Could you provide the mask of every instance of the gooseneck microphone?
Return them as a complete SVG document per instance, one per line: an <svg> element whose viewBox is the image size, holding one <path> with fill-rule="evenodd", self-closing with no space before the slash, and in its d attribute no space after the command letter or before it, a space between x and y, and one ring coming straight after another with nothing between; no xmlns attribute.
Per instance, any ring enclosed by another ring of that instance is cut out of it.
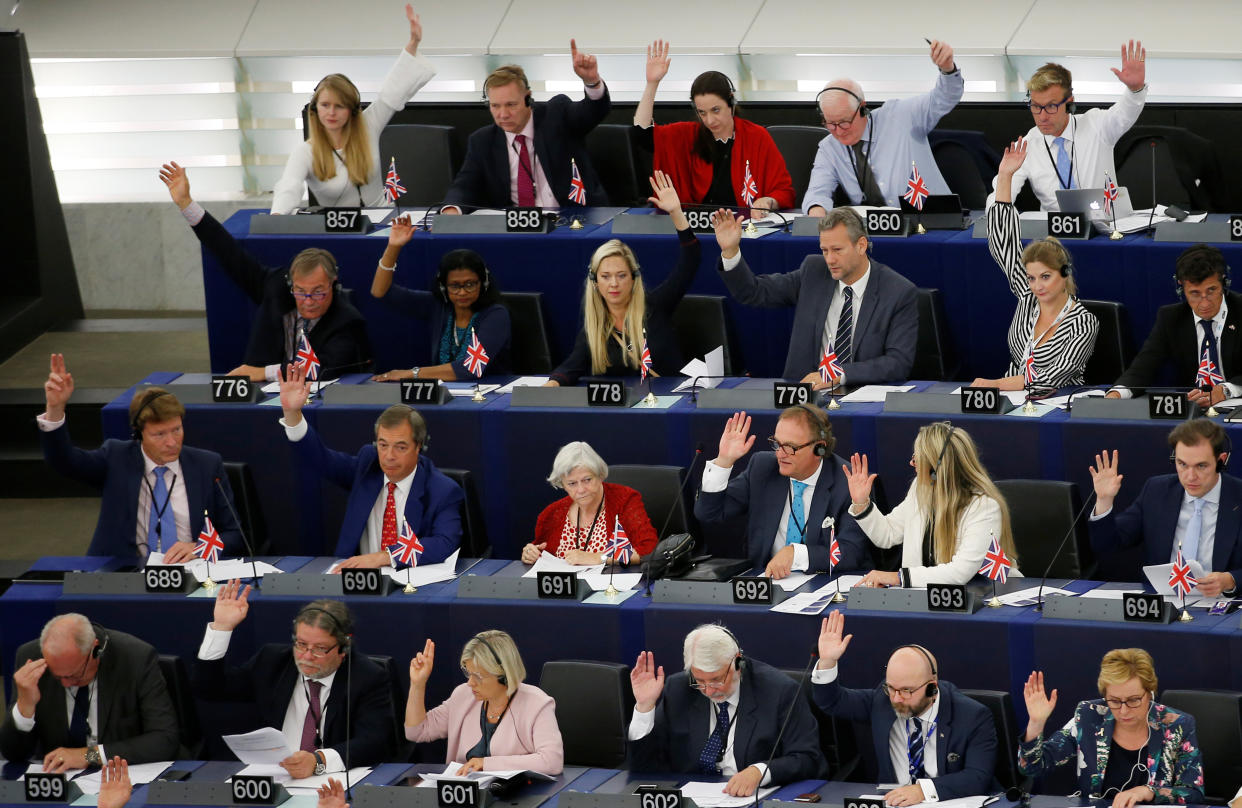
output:
<svg viewBox="0 0 1242 808"><path fill-rule="evenodd" d="M1152 227L1157 200L1156 173L1156 154L1157 144L1154 138L1150 143L1151 169L1151 183L1152 189L1151 210L1149 216L1148 228Z"/></svg>
<svg viewBox="0 0 1242 808"><path fill-rule="evenodd" d="M700 388L698 382L701 380L722 380L736 377L725 375L697 375L691 378L690 398L693 403L697 403L697 394Z"/></svg>
<svg viewBox="0 0 1242 808"><path fill-rule="evenodd" d="M810 671L818 659L818 649L816 645L810 652L810 658L799 679L798 685L793 698L787 710L777 735L764 765L765 775L770 772L770 765L777 752L782 737L794 710L801 705L801 695L805 685L810 676ZM753 807L757 808L759 801L759 794L763 778L761 777L760 784L755 787Z"/></svg>
<svg viewBox="0 0 1242 808"><path fill-rule="evenodd" d="M214 477L214 483L220 492L228 509L233 517L237 526L238 532L250 556L254 581L254 587L256 591L261 591L261 578L258 574L254 548L247 537L241 521L232 503L231 499L223 488L220 477Z"/></svg>
<svg viewBox="0 0 1242 808"><path fill-rule="evenodd" d="M1086 499L1084 504L1072 522L1068 530L1050 560L1048 565L1043 574L1037 594L1037 600L1036 611L1042 612L1044 605L1042 594L1048 576L1069 539L1074 533L1078 524L1095 499L1095 493L1094 488Z"/></svg>

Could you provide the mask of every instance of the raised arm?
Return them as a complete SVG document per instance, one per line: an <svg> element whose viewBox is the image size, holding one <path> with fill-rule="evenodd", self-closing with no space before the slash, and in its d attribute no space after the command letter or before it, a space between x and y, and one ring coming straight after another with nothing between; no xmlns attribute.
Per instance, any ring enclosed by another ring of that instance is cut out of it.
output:
<svg viewBox="0 0 1242 808"><path fill-rule="evenodd" d="M653 116L654 102L659 84L666 75L670 66L669 49L668 41L656 40L647 49L647 56L645 72L646 82L643 93L637 106L633 121L635 125L645 128L650 126L654 123Z"/></svg>
<svg viewBox="0 0 1242 808"><path fill-rule="evenodd" d="M1027 153L1027 142L1022 137L1006 147L996 178L995 204L987 210L987 231L989 251L996 263L1004 272L1011 292L1020 300L1031 295L1026 278L1026 271L1021 259L1020 217L1017 210L1012 204L1012 181L1014 174L1024 163Z"/></svg>
<svg viewBox="0 0 1242 808"><path fill-rule="evenodd" d="M397 259L402 249L411 239L415 228L411 222L410 217L406 215L393 220L386 249L379 261L374 275L371 290L371 295L376 298L383 298L391 288L397 264Z"/></svg>

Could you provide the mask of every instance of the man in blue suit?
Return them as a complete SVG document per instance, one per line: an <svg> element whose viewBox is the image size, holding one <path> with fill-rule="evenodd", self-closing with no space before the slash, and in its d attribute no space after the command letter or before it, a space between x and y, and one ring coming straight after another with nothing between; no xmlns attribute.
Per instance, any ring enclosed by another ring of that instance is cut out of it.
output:
<svg viewBox="0 0 1242 808"><path fill-rule="evenodd" d="M700 625L686 636L683 646L684 670L670 676L666 689L663 667L656 667L651 651L641 652L630 676L636 705L628 729L630 759L628 768L637 772L666 771L729 778L724 790L732 796L751 796L760 785L781 785L822 776L827 768L819 746L816 723L796 682L774 667L744 656L734 635L721 625ZM780 728L788 715L788 723L782 736Z"/></svg>
<svg viewBox="0 0 1242 808"><path fill-rule="evenodd" d="M284 416L281 422L302 463L350 492L334 555L345 560L339 568L353 567L408 566L443 562L459 547L461 538L460 507L464 499L462 488L438 470L422 452L427 442L427 426L421 415L406 405L394 405L382 412L375 424L375 441L362 447L356 455L329 450L301 416L310 388L304 370L291 365L282 379L280 397ZM411 529L416 537L416 555L404 553L401 535Z"/></svg>
<svg viewBox="0 0 1242 808"><path fill-rule="evenodd" d="M814 702L827 714L871 725L880 782L900 784L885 795L885 803L894 806L909 806L927 801L946 800L990 793L998 744L995 726L988 708L961 693L953 684L939 679L935 656L918 644L895 649L886 666L884 682L872 689L851 689L840 685L838 663L853 636L844 634L844 613L838 610L822 621L818 647L819 660L812 676Z"/></svg>
<svg viewBox="0 0 1242 808"><path fill-rule="evenodd" d="M702 522L718 522L747 515L747 555L754 568L763 568L765 575L782 579L794 571L848 571L868 566L867 540L853 517L848 514L851 500L843 469L845 461L833 453L835 443L827 413L812 405L799 405L782 411L773 436L767 440L774 451L756 453L743 473L730 480L731 467L754 446L755 436L750 435L751 418L743 412L733 414L722 433L718 456L705 464L700 492L695 504L695 515ZM839 543L840 558L830 559L832 537Z"/></svg>
<svg viewBox="0 0 1242 808"><path fill-rule="evenodd" d="M226 545L220 556L236 555L243 550L239 529L233 516L231 488L219 454L183 445L184 434L182 420L186 410L174 395L158 387L141 388L134 394L129 409L133 440L107 439L100 448L88 451L72 445L64 413L75 386L62 354L52 354L49 375L45 388L46 411L37 418L45 460L58 473L101 489L101 511L87 555L145 558L150 552L163 552L166 563L180 563L193 559L196 542L207 516Z"/></svg>
<svg viewBox="0 0 1242 808"><path fill-rule="evenodd" d="M905 382L913 368L918 334L917 287L892 269L868 258L869 241L864 221L851 208L833 208L819 222L820 255L806 256L800 267L790 272L755 276L740 253L741 227L736 217L716 215L713 220L721 255L717 270L731 295L740 303L767 308L796 307L783 377L813 384L816 390L827 387L817 368L829 345L833 348L845 374L836 383L857 385Z"/></svg>
<svg viewBox="0 0 1242 808"><path fill-rule="evenodd" d="M1112 553L1128 547L1142 546L1146 565L1166 564L1176 559L1179 548L1185 559L1197 559L1207 574L1198 580L1197 592L1208 597L1233 596L1242 577L1242 479L1223 474L1231 452L1223 427L1203 417L1180 424L1167 436L1176 473L1149 478L1136 500L1122 514L1114 514L1113 503L1120 490L1123 475L1119 474L1117 451L1097 455L1091 471L1097 501L1089 523L1092 548L1098 553Z"/></svg>

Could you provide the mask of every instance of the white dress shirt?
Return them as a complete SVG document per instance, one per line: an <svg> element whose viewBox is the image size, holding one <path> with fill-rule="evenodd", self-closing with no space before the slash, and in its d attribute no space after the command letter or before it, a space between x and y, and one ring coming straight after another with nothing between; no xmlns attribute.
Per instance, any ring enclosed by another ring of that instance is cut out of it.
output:
<svg viewBox="0 0 1242 808"><path fill-rule="evenodd" d="M1222 486L1222 481L1219 476L1216 485L1201 498L1204 503L1201 515L1202 519L1201 531L1196 556L1207 573L1213 571L1212 566L1214 543ZM1194 512L1196 499L1184 492L1175 530L1173 546L1170 555L1170 562L1176 562L1179 547L1185 546L1186 532Z"/></svg>
<svg viewBox="0 0 1242 808"><path fill-rule="evenodd" d="M520 134L526 136L526 144L532 173L535 196L535 206L543 208L558 208L559 204L546 177L535 150L535 136L534 115L532 114ZM505 132L509 168L510 190L510 201L515 206L519 204L518 179L524 171L520 164L520 148L516 141L517 133Z"/></svg>
<svg viewBox="0 0 1242 808"><path fill-rule="evenodd" d="M843 281L838 281L828 308L821 343L821 347L826 347L828 340L832 340L835 348L836 330L844 305L844 290L848 285L853 291L852 307L853 311L853 331L851 335L851 357L849 361L853 361L854 347L856 342L858 315L861 310L861 305L870 278L870 264L868 260L867 266L862 275L851 284L847 284Z"/></svg>
<svg viewBox="0 0 1242 808"><path fill-rule="evenodd" d="M805 479L798 481L808 485L803 494L803 508L798 520L804 527L804 540L800 543L793 544L794 559L791 567L791 571L807 571L809 567L809 555L805 542L805 538L812 528L807 522L816 485L823 467L822 459L812 474ZM726 490L732 468L719 467L712 461L706 461L704 468L701 491L705 493L715 493ZM774 538L771 552L773 556L786 546L786 533L791 509L792 493L792 478L787 488L789 494L785 500Z"/></svg>
<svg viewBox="0 0 1242 808"><path fill-rule="evenodd" d="M87 741L88 746L96 743L99 737L98 724L98 684L99 678L98 673L87 686L89 690L89 701L87 721L88 726ZM11 711L15 727L19 732L29 733L35 728L36 720L34 716L27 718L21 714L15 701ZM67 725L71 727L78 687L65 687ZM102 760L107 760L103 745L98 745L100 755Z"/></svg>
<svg viewBox="0 0 1242 808"><path fill-rule="evenodd" d="M399 533L405 520L405 507L417 470L417 465L414 470L401 480L392 481L385 477L367 523L367 528L360 541L360 554L377 553L381 548L384 514L386 507L389 482L396 482L397 487L394 491L394 500L397 519L397 529Z"/></svg>

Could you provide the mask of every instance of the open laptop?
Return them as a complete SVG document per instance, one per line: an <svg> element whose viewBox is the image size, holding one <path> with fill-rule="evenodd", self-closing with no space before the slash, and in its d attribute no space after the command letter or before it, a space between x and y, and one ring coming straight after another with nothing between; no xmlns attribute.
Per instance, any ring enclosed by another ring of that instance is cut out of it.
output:
<svg viewBox="0 0 1242 808"><path fill-rule="evenodd" d="M1059 207L1062 212L1077 213L1086 213L1093 222L1109 222L1113 217L1104 213L1104 188L1095 189L1079 189L1067 190L1059 189L1055 192ZM1116 218L1121 219L1131 215L1134 211L1127 188L1121 186L1118 190L1118 197L1114 204Z"/></svg>

